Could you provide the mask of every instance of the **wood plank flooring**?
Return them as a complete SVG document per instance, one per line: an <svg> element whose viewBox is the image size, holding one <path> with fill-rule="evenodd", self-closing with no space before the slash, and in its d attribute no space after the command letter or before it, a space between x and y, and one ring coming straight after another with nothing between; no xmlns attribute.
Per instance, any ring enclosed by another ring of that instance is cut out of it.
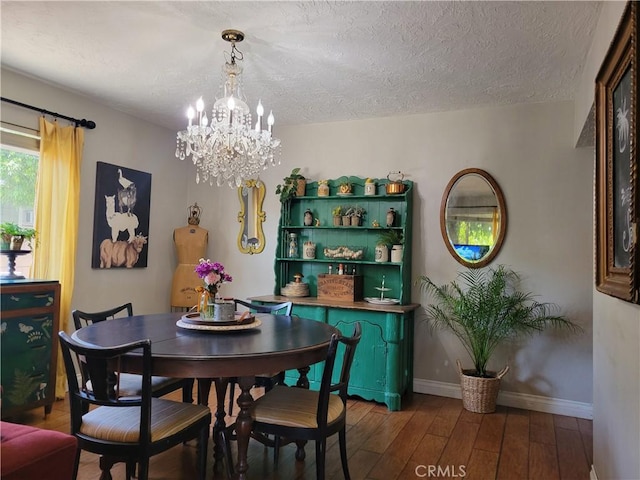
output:
<svg viewBox="0 0 640 480"><path fill-rule="evenodd" d="M589 472L592 461L592 421L500 406L494 414L474 414L463 409L461 400L418 394L414 394L403 400L403 411L390 413L384 405L354 399L349 401L347 441L351 479L382 480L430 478L460 478L476 480L502 479L569 480L589 480ZM295 462L295 448L292 444L281 449L278 471L273 469L272 452L253 440L249 448L249 475L251 479L302 480L315 478L315 453L313 444L307 445L305 462ZM195 478L195 441L151 458L150 480L191 480ZM52 413L44 420L42 407L7 420L47 429L69 432L68 401L56 401ZM326 469L328 479L343 479L336 435L328 441ZM100 476L97 455L82 452L78 480L98 480ZM207 479L225 479L222 467L215 473L209 460ZM124 466L120 464L112 469L113 479L125 479ZM182 395L178 392L168 397L179 401ZM215 398L212 391L210 405L215 407ZM210 441L209 458L212 450Z"/></svg>

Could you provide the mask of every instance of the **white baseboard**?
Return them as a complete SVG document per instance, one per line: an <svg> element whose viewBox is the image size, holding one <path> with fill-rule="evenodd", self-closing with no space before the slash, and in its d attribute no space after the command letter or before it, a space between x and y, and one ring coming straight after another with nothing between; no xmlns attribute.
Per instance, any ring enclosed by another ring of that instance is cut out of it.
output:
<svg viewBox="0 0 640 480"><path fill-rule="evenodd" d="M594 465L592 465L590 471L590 480L598 480L598 478L595 469Z"/></svg>
<svg viewBox="0 0 640 480"><path fill-rule="evenodd" d="M507 406L561 415L570 416L587 419L592 419L592 404L567 400L513 392L501 391L498 396L497 404ZM413 390L414 392L461 399L460 385L456 383L449 383L430 380L413 379Z"/></svg>

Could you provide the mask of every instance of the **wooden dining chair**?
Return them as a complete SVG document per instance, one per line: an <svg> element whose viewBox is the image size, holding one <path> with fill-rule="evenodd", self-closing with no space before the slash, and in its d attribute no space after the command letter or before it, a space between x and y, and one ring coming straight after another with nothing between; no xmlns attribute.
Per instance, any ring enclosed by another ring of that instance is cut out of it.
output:
<svg viewBox="0 0 640 480"><path fill-rule="evenodd" d="M182 389L183 401L187 403L193 403L193 390L194 380L157 376L152 376L151 385L153 396L160 397L177 390ZM132 316L133 312L132 303L127 303L117 307L103 311L90 313L79 310L73 310L72 315L76 330L98 322L104 321L122 316ZM141 376L136 374L122 373L119 379L121 392L125 392L132 395L139 395L141 390Z"/></svg>
<svg viewBox="0 0 640 480"><path fill-rule="evenodd" d="M359 322L354 325L353 335L349 337L333 335L328 349L319 392L300 388L277 385L263 396L256 400L252 411L254 419L252 437L266 445L274 447L274 464L277 469L279 450L282 445L301 440L315 440L317 480L323 480L325 475L326 438L336 433L339 433L339 444L342 467L345 479L349 479L346 445L346 433L347 391L351 368L356 349L361 337L361 326ZM340 348L342 356L342 362L336 362L340 345L344 345L344 349ZM296 452L296 459L303 461L304 457ZM273 434L274 440L265 436ZM336 376L337 382L331 381Z"/></svg>
<svg viewBox="0 0 640 480"><path fill-rule="evenodd" d="M293 305L291 301L270 305L266 305L256 304L237 299L234 299L235 306L235 310L239 312L239 306L243 306L248 310L255 313L264 313L279 314L289 316L291 315ZM277 384L284 384L284 378L285 372L274 372L272 373L264 373L256 377L255 386L265 388L265 391L269 391ZM232 416L235 393L235 389L237 382L237 378L233 377L229 379L229 389L230 393L229 398L228 414Z"/></svg>
<svg viewBox="0 0 640 480"><path fill-rule="evenodd" d="M148 478L150 457L188 440L198 438L197 461L198 479L204 480L206 475L206 458L211 420L211 413L208 407L152 397L151 384L151 341L147 339L110 347L96 347L78 343L61 330L59 336L69 389L71 432L78 440L79 446L75 461L74 480L77 475L81 449L101 455L100 462L101 478L111 479L110 469L117 462L126 462L126 479L130 480L137 462L139 464L138 479L144 480ZM122 378L120 367L121 356L134 351L142 356L141 395L132 396L122 391L117 379ZM85 403L95 405L88 413L84 408ZM86 387L91 381L91 389Z"/></svg>

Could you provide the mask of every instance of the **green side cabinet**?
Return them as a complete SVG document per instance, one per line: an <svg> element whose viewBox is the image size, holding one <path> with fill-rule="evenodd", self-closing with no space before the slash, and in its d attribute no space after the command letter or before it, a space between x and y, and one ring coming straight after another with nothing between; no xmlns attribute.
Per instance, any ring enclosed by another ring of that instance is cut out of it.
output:
<svg viewBox="0 0 640 480"><path fill-rule="evenodd" d="M5 282L0 285L1 322L1 368L2 418L9 417L23 411L41 406L45 406L45 414L50 413L55 399L55 387L57 352L57 333L59 329L59 307L60 285L54 281L14 280Z"/></svg>
<svg viewBox="0 0 640 480"><path fill-rule="evenodd" d="M403 395L412 390L413 376L413 354L414 312L419 305L415 304L385 306L371 305L366 302L354 302L347 304L328 304L314 297L297 298L278 296L260 296L250 298L253 302L261 304L273 304L291 300L294 304L292 314L304 318L308 318L327 323L336 327L345 335L352 335L355 322L360 322L362 327L362 337L357 349L352 367L348 393L366 399L386 404L390 411L401 410L401 400ZM312 365L307 375L311 389L319 389L323 363ZM286 375L286 384L295 385L299 377L298 371L288 371Z"/></svg>

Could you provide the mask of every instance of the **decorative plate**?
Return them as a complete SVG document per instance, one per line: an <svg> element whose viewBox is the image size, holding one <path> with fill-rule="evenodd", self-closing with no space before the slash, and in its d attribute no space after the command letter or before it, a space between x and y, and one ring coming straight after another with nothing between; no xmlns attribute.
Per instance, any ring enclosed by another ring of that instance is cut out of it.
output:
<svg viewBox="0 0 640 480"><path fill-rule="evenodd" d="M183 321L183 319L179 319L175 324L180 328L193 330L217 332L229 332L258 328L262 323L258 318L252 317L254 320L250 323L240 323L221 325L217 324L223 322L215 322L216 324L210 321L204 324L204 322L194 323Z"/></svg>
<svg viewBox="0 0 640 480"><path fill-rule="evenodd" d="M204 325L226 326L231 325L248 324L253 322L256 318L247 311L245 312L235 312L235 316L234 320L225 320L203 319L198 312L189 313L182 316L181 321L185 323Z"/></svg>
<svg viewBox="0 0 640 480"><path fill-rule="evenodd" d="M399 299L387 298L382 298L382 299L375 297L365 297L364 300L369 303L373 304L382 305L390 305L399 304L400 300Z"/></svg>

